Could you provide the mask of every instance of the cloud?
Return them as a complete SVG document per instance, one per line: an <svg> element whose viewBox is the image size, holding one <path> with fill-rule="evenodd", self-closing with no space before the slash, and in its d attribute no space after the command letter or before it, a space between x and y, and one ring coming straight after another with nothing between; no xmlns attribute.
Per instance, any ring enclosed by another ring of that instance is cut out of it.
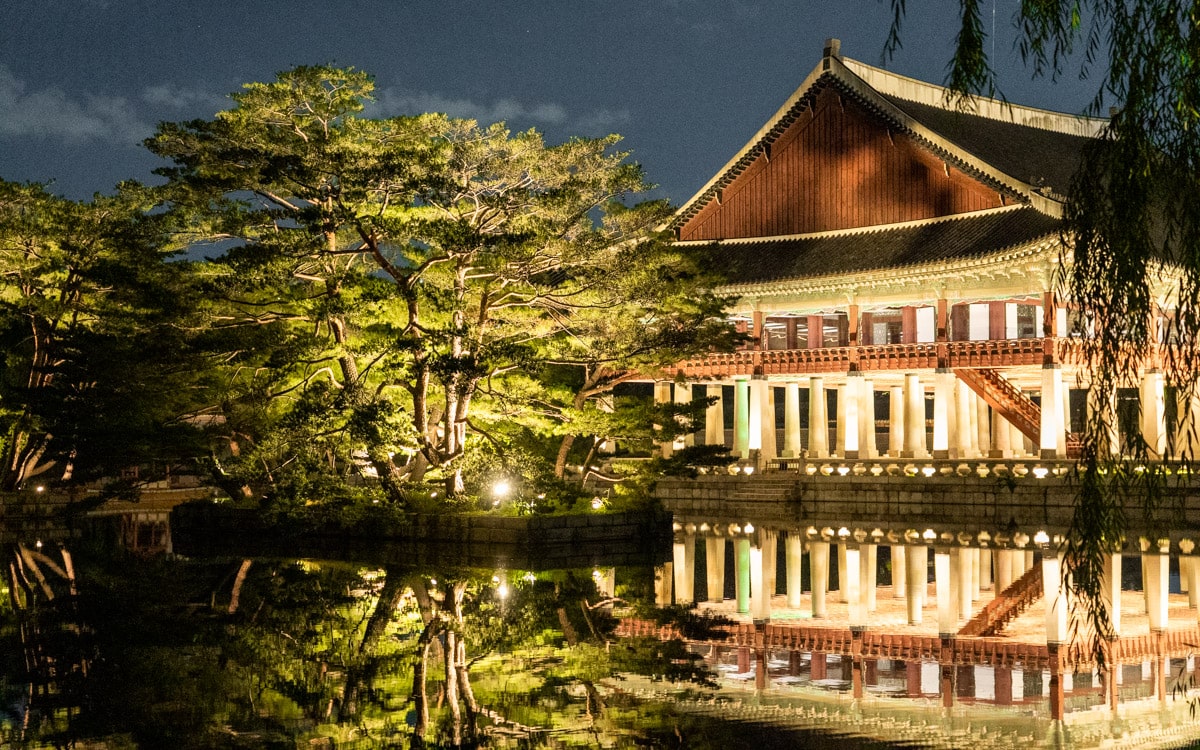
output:
<svg viewBox="0 0 1200 750"><path fill-rule="evenodd" d="M592 112L575 114L559 103L524 103L512 98L503 98L490 103L450 97L430 92L415 92L392 88L377 91L376 109L387 115L403 115L427 112L441 112L453 117L475 120L484 124L503 121L517 127L529 125L563 127L584 134L607 133L614 127L632 119L628 111L597 110Z"/></svg>
<svg viewBox="0 0 1200 750"><path fill-rule="evenodd" d="M227 96L208 90L182 87L174 84L167 83L148 87L142 90L141 98L145 103L161 108L168 108L174 110L196 111L211 114L227 108L232 104Z"/></svg>
<svg viewBox="0 0 1200 750"><path fill-rule="evenodd" d="M152 126L137 115L127 99L115 96L91 95L73 98L60 88L52 87L32 91L5 66L0 65L0 136L32 136L57 139L74 144L90 141L102 141L131 144L137 143L152 132Z"/></svg>

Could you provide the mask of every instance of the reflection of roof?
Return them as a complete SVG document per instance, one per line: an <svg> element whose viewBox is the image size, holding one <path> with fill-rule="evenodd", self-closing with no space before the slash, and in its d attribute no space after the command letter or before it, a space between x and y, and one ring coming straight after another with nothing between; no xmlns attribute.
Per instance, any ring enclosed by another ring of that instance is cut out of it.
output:
<svg viewBox="0 0 1200 750"><path fill-rule="evenodd" d="M836 274L988 255L1059 234L1060 221L1027 206L958 215L924 222L786 237L734 241L681 243L685 245L706 245L715 247L715 264L727 269L727 283L753 283Z"/></svg>
<svg viewBox="0 0 1200 750"><path fill-rule="evenodd" d="M1060 195L1065 194L1073 175L1080 163L1084 146L1090 139L1082 136L1002 121L988 117L901 99L895 96L883 95L887 100L914 119L984 162L995 167L1004 173L1036 187L1045 187Z"/></svg>

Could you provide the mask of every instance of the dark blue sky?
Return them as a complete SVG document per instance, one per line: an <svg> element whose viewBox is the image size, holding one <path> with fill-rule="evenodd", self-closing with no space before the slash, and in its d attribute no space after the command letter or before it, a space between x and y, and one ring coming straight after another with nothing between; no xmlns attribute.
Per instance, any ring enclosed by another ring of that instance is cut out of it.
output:
<svg viewBox="0 0 1200 750"><path fill-rule="evenodd" d="M514 130L536 126L555 142L571 136L619 132L663 194L677 204L686 200L753 135L817 64L825 37L840 37L844 56L879 65L890 17L889 0L803 1L673 0L527 1L385 0L271 2L254 0L173 3L160 0L14 0L0 21L0 179L53 182L51 190L77 199L108 191L122 178L152 181L156 160L138 145L159 121L208 117L228 104L225 96L246 81L270 80L277 71L303 64L329 63L363 69L375 75L379 100L375 113L391 115L436 110L489 122L505 119ZM1079 82L1073 69L1058 83L1031 79L1014 50L1012 20L1018 0L995 0L997 57L1002 92L1013 102L1078 113L1094 94L1095 82ZM955 0L910 1L901 51L885 66L900 73L941 84L957 27Z"/></svg>

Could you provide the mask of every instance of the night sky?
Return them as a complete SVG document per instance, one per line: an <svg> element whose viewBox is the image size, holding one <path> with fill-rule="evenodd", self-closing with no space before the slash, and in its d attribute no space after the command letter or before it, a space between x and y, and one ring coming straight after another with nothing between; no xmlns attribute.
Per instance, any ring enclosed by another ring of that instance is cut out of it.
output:
<svg viewBox="0 0 1200 750"><path fill-rule="evenodd" d="M551 141L619 132L662 195L679 205L703 185L779 107L818 62L825 37L841 38L843 55L879 66L890 17L889 0L804 1L650 0L484 2L249 0L186 3L108 0L12 0L0 21L0 179L51 182L51 190L76 199L111 190L122 178L153 182L158 161L139 145L158 122L207 117L228 106L227 94L245 82L271 80L276 72L304 63L352 66L374 74L379 101L368 113L385 116L437 110L486 122L505 120L513 130L536 127ZM1058 82L1031 79L1014 48L1012 18L1019 0L995 0L995 48L1002 93L1013 102L1079 113L1095 92L1095 82L1080 82L1073 68ZM943 83L957 25L955 0L910 0L902 50L884 67L923 80Z"/></svg>

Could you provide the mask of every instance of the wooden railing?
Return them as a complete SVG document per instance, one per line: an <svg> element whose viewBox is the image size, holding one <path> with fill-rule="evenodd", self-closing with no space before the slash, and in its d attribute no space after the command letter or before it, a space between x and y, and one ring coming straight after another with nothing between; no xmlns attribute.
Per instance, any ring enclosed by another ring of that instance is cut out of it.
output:
<svg viewBox="0 0 1200 750"><path fill-rule="evenodd" d="M988 637L997 635L1008 623L1022 614L1030 606L1044 596L1042 569L1040 565L1034 565L1019 578L981 609L959 632L960 636Z"/></svg>
<svg viewBox="0 0 1200 750"><path fill-rule="evenodd" d="M955 368L955 375L986 401L989 405L1003 416L1027 437L1037 443L1040 437L1041 409L1019 389L995 370L990 368Z"/></svg>

